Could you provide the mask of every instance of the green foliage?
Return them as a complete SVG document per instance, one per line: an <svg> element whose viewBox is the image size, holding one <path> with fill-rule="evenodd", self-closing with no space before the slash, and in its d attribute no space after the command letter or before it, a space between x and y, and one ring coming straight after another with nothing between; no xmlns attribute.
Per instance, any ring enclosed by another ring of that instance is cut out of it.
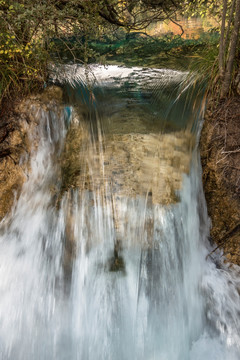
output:
<svg viewBox="0 0 240 360"><path fill-rule="evenodd" d="M0 0L0 100L13 89L23 93L42 86L47 77L47 68L50 61L70 61L86 63L105 59L109 62L114 61L120 56L122 62L129 65L165 66L161 59L166 60L166 65L172 66L168 62L170 56L177 58L186 66L186 56L211 45L213 34L207 38L201 37L197 40L191 39L183 39L179 36L166 36L161 39L152 39L140 34L126 36L130 29L143 28L154 20L171 18L177 10L189 16L199 16L214 15L217 19L221 19L222 4L221 0L195 0L191 1L183 0L168 0L163 2L154 0L144 0L140 2L136 0L101 0L97 1L87 0ZM194 61L198 62L202 55L197 54ZM119 38L120 30L116 31L117 26L123 29ZM231 4L229 0L229 10Z"/></svg>
<svg viewBox="0 0 240 360"><path fill-rule="evenodd" d="M97 9L93 2L87 1L84 9L79 8L80 1L71 0L67 1L31 0L0 0L0 15L1 19L0 26L0 101L6 95L14 89L23 93L42 86L46 78L48 63L54 58L58 57L58 61L63 57L65 52L70 53L75 61L78 55L82 61L88 61L88 57L93 55L88 48L86 39L90 37L94 38L98 36L102 31L101 27L102 21L98 14ZM74 43L68 40L70 36L79 39L85 39ZM59 57L59 51L61 51L61 57ZM76 47L78 51L76 54Z"/></svg>
<svg viewBox="0 0 240 360"><path fill-rule="evenodd" d="M196 52L191 58L192 60L189 67L190 71L195 73L199 79L212 83L216 78L218 74L218 47L216 43L215 44L210 42L205 46L205 47L200 50L196 51Z"/></svg>
<svg viewBox="0 0 240 360"><path fill-rule="evenodd" d="M184 16L188 16L189 18L194 17L210 17L214 18L217 22L221 21L223 6L223 1L221 0L184 0L183 3L182 7L181 12ZM230 11L232 0L228 0L228 7Z"/></svg>
<svg viewBox="0 0 240 360"><path fill-rule="evenodd" d="M141 66L164 67L187 70L189 64L192 56L196 53L199 53L210 44L214 44L215 48L219 38L218 33L214 33L202 34L199 39L185 39L178 35L176 36L170 34L157 38L146 37L143 33L131 33L127 36L122 36L119 40L111 41L107 38L103 39L100 41L90 42L89 46L97 53L104 57L106 63L119 63L131 66L141 65Z"/></svg>
<svg viewBox="0 0 240 360"><path fill-rule="evenodd" d="M209 38L203 47L199 47L194 53L191 57L191 60L188 68L189 74L184 84L182 89L190 87L193 89L198 89L197 91L206 97L210 94L216 98L219 98L220 93L219 72L218 60L219 42L219 35L214 37Z"/></svg>
<svg viewBox="0 0 240 360"><path fill-rule="evenodd" d="M21 3L16 1L0 0L0 16L2 20L0 24L0 100L13 86L17 91L24 86L27 88L30 84L32 86L43 79L45 70L44 65L46 62L46 52L42 45L41 38L35 36L30 30L35 22L36 13L33 11L37 9L31 9L25 1Z"/></svg>
<svg viewBox="0 0 240 360"><path fill-rule="evenodd" d="M240 42L239 32L240 16L240 0L215 0L203 0L197 1L193 1L186 1L185 15L193 16L197 14L204 16L212 16L217 21L219 25L217 29L220 35L219 40L214 44L209 43L207 47L202 53L198 53L194 56L191 67L196 74L198 79L208 80L208 91L215 97L223 98L233 93L239 86L239 64Z"/></svg>

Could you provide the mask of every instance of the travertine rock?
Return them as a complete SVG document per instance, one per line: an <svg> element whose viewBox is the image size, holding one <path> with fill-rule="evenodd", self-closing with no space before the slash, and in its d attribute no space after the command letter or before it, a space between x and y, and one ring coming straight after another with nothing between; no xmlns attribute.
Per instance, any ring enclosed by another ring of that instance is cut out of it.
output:
<svg viewBox="0 0 240 360"><path fill-rule="evenodd" d="M46 89L43 93L36 96L31 96L16 103L10 108L9 106L1 120L0 127L0 221L9 213L15 201L18 197L22 186L27 177L30 151L35 144L30 143L29 136L33 131L37 123L37 119L36 114L40 108L50 108L56 102L60 103L62 98L62 92L61 88L53 86Z"/></svg>

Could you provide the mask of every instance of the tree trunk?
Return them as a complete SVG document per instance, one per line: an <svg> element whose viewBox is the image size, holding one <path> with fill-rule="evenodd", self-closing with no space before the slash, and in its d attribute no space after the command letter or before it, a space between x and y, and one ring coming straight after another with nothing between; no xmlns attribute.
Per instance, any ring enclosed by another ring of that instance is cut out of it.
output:
<svg viewBox="0 0 240 360"><path fill-rule="evenodd" d="M224 0L223 3L222 21L221 26L221 31L219 49L219 68L220 78L223 79L224 75L224 57L225 53L224 48L224 44L225 26L226 19L227 5L227 0Z"/></svg>
<svg viewBox="0 0 240 360"><path fill-rule="evenodd" d="M226 51L226 49L228 44L230 32L232 22L235 8L236 0L233 0L232 3L230 16L228 22L228 24L226 32L223 46L224 50L224 54Z"/></svg>
<svg viewBox="0 0 240 360"><path fill-rule="evenodd" d="M226 70L223 81L221 91L221 98L223 98L227 96L229 92L232 79L233 68L234 60L239 39L240 18L240 0L236 0L236 6L234 22L234 27L232 31L230 42L230 45L229 54L226 66Z"/></svg>

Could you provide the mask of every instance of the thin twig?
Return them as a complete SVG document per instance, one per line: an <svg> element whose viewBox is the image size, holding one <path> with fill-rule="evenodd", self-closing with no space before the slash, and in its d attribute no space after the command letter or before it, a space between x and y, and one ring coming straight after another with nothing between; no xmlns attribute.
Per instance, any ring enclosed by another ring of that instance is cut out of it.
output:
<svg viewBox="0 0 240 360"><path fill-rule="evenodd" d="M184 30L181 24L177 23L176 21L171 18L169 18L170 21L175 24L181 29L182 33L180 35L181 37L184 33Z"/></svg>
<svg viewBox="0 0 240 360"><path fill-rule="evenodd" d="M222 151L221 154L225 154L236 153L240 152L240 149L236 149L238 150L228 151Z"/></svg>

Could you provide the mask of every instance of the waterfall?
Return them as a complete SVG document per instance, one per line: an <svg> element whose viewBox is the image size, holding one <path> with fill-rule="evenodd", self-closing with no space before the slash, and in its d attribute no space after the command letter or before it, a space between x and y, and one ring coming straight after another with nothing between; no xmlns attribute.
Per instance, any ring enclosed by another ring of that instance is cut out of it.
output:
<svg viewBox="0 0 240 360"><path fill-rule="evenodd" d="M200 99L193 112L189 104L183 109L182 101L176 102L177 88L187 74L165 70L95 66L86 76L86 69L73 65L52 76L53 80L61 83L65 93L64 107L36 110L33 106L29 108L39 123L31 135L32 145L31 166L20 196L11 213L0 225L0 359L7 360L94 360L238 360L240 355L240 335L239 268L224 263L220 252L208 257L212 249L208 239L210 225L202 188L200 161L193 130L199 115Z"/></svg>

